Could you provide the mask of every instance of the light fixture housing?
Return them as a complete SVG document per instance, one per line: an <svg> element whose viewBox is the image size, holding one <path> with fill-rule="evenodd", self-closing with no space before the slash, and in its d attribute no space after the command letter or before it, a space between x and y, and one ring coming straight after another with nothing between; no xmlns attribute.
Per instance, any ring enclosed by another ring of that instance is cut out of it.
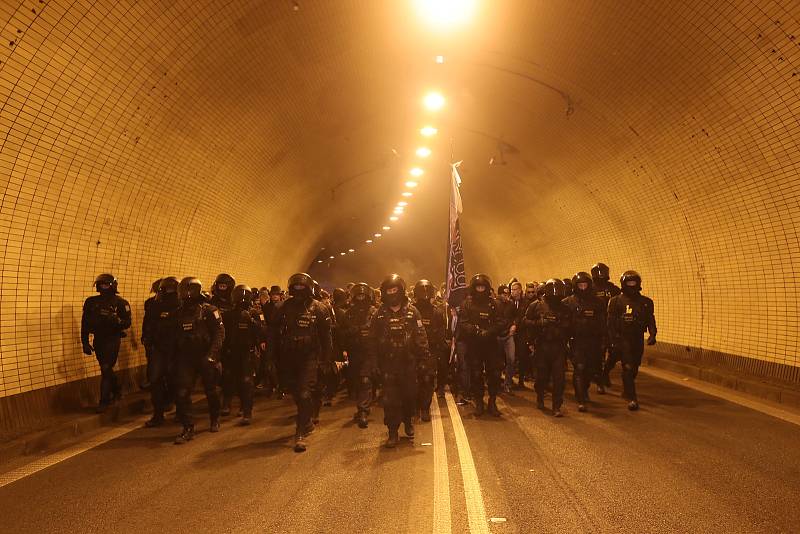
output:
<svg viewBox="0 0 800 534"><path fill-rule="evenodd" d="M423 175L424 173L423 169L422 169L418 167L413 167L409 172L409 174L415 177L418 177Z"/></svg>
<svg viewBox="0 0 800 534"><path fill-rule="evenodd" d="M409 188L414 188L418 186L418 182L414 181L407 181L406 183L405 181L405 186Z"/></svg>
<svg viewBox="0 0 800 534"><path fill-rule="evenodd" d="M433 127L434 126L427 125L420 129L420 134L426 137L430 137L437 134L438 132L437 128Z"/></svg>
<svg viewBox="0 0 800 534"><path fill-rule="evenodd" d="M437 111L442 109L445 104L445 100L444 96L440 93L434 91L427 94L423 99L423 103L424 107L430 111Z"/></svg>
<svg viewBox="0 0 800 534"><path fill-rule="evenodd" d="M425 147L419 147L415 152L417 156L422 158L426 158L430 156L432 152L429 148Z"/></svg>

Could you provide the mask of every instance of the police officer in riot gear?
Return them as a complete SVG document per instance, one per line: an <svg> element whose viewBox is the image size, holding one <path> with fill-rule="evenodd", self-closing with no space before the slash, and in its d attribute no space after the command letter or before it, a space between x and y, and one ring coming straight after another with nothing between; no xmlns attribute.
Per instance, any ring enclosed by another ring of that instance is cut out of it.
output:
<svg viewBox="0 0 800 534"><path fill-rule="evenodd" d="M417 407L417 378L420 362L428 362L430 357L427 338L419 311L407 301L405 281L398 275L392 274L385 278L381 285L381 305L376 312L370 325L369 348L371 356L377 363L382 380L385 421L388 431L387 447L394 448L399 444L399 424L403 422L405 435L413 440L414 434L413 417Z"/></svg>
<svg viewBox="0 0 800 534"><path fill-rule="evenodd" d="M573 384L579 411L584 412L589 398L589 387L592 379L598 379L602 368L602 345L606 329L606 309L602 300L595 295L592 290L592 280L590 274L585 272L579 272L573 277L572 284L574 291L573 295L566 297L563 302L571 312L571 328L569 344L570 356L573 366Z"/></svg>
<svg viewBox="0 0 800 534"><path fill-rule="evenodd" d="M569 297L569 296L573 295L574 291L574 288L572 279L568 278L563 278L562 281L565 287L565 298Z"/></svg>
<svg viewBox="0 0 800 534"><path fill-rule="evenodd" d="M570 311L562 302L564 295L564 286L562 280L551 279L544 283L542 299L532 303L526 312L525 322L534 344L537 373L535 387L537 398L537 408L544 409L544 396L548 383L552 380L552 412L555 417L562 417L561 409L563 399L567 345L571 328Z"/></svg>
<svg viewBox="0 0 800 534"><path fill-rule="evenodd" d="M226 273L222 273L217 276L211 289L211 295L210 303L218 309L221 313L229 310L233 308L231 297L235 284L234 278L230 275Z"/></svg>
<svg viewBox="0 0 800 534"><path fill-rule="evenodd" d="M171 387L170 381L171 369L175 363L178 332L177 313L180 303L178 296L178 289L179 283L176 277L168 277L161 280L154 300L144 320L147 325L147 335L142 337L150 346L151 355L148 369L151 386L151 399L153 407L153 416L145 423L145 427L157 427L162 425L164 421L164 412L166 408Z"/></svg>
<svg viewBox="0 0 800 534"><path fill-rule="evenodd" d="M509 322L499 312L496 300L490 294L492 283L488 276L480 273L471 278L467 296L459 312L459 322L458 327L467 344L467 358L469 362L471 376L470 381L472 389L476 416L481 416L484 411L484 370L489 393L488 410L492 416L501 416L496 403L496 397L500 389L500 376L504 361L504 356L500 351L497 342L498 335L509 328Z"/></svg>
<svg viewBox="0 0 800 534"><path fill-rule="evenodd" d="M635 271L630 270L624 272L620 279L622 293L611 298L608 305L608 331L611 342L622 363L623 369L623 397L629 401L628 408L633 411L639 408L635 385L635 381L641 361L644 349L644 342L643 338L645 331L649 333L647 344L653 346L656 342L656 335L657 331L654 313L654 304L651 299L641 294L641 276Z"/></svg>
<svg viewBox="0 0 800 534"><path fill-rule="evenodd" d="M177 333L175 365L176 399L177 416L184 428L175 440L175 444L183 444L193 439L195 434L192 407L191 394L198 375L201 377L209 407L210 423L210 432L219 432L220 401L216 388L220 371L219 357L225 336L225 332L220 311L214 306L208 303L202 291L202 283L195 277L186 277L178 284L178 294L181 304L176 313L177 325Z"/></svg>
<svg viewBox="0 0 800 534"><path fill-rule="evenodd" d="M340 328L342 345L348 356L347 378L350 389L356 398L357 408L354 418L361 429L368 428L368 417L372 393L372 378L375 371L375 363L370 357L368 343L370 331L370 321L377 309L372 304L372 291L368 285L362 282L352 286L350 290L350 305L341 317Z"/></svg>
<svg viewBox="0 0 800 534"><path fill-rule="evenodd" d="M447 327L444 307L434 304L436 289L428 280L422 279L415 284L413 291L414 304L421 316L429 347L430 360L420 361L418 367L418 407L421 421L426 422L431 421L430 408L434 387L434 378L437 377L440 382L439 387L443 392L449 370L449 350L445 339Z"/></svg>
<svg viewBox="0 0 800 534"><path fill-rule="evenodd" d="M591 268L591 272L593 285L593 290L596 296L601 299L606 307L611 298L620 294L620 288L610 281L610 274L609 267L603 263L597 263ZM610 374L619 359L619 355L615 353L606 333L604 340L602 352L603 354L604 362L601 379L597 389L599 394L605 394L605 387L611 385L610 378Z"/></svg>
<svg viewBox="0 0 800 534"><path fill-rule="evenodd" d="M129 303L117 294L117 279L111 274L104 273L95 278L94 286L99 294L86 299L83 308L81 327L81 338L83 353L89 357L94 352L100 367L101 375L100 399L97 411L104 412L110 404L121 397L121 389L114 371L120 348L121 339L127 335L123 332L131 326L131 311ZM94 336L92 345L89 338L90 334Z"/></svg>
<svg viewBox="0 0 800 534"><path fill-rule="evenodd" d="M277 308L274 318L270 323L267 350L271 353L277 351L277 357L269 356L279 362L279 368L283 376L281 380L292 392L297 408L295 443L294 452L304 452L307 448L305 437L314 430L312 392L317 382L319 362L330 363L332 359L331 319L327 309L313 298L313 281L310 276L304 273L298 273L291 276L288 281L289 297Z"/></svg>
<svg viewBox="0 0 800 534"><path fill-rule="evenodd" d="M236 285L231 294L231 302L234 308L221 312L226 334L222 349L223 377L223 399L221 415L225 416L229 415L233 395L238 392L241 404L242 419L240 424L247 425L251 424L254 392L254 381L258 348L263 339L263 313L252 314L253 293L247 285Z"/></svg>
<svg viewBox="0 0 800 534"><path fill-rule="evenodd" d="M146 371L145 382L140 385L141 389L149 389L150 385L151 365L152 342L151 327L153 324L153 313L152 309L155 304L158 294L160 283L162 279L158 279L153 282L151 286L150 293L154 295L145 300L144 305L144 314L142 324L141 337L140 341L145 349L145 355L147 364Z"/></svg>

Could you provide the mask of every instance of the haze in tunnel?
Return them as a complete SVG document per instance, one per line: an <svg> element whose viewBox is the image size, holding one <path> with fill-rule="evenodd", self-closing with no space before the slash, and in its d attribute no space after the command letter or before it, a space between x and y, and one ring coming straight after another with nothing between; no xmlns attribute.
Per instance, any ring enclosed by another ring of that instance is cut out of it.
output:
<svg viewBox="0 0 800 534"><path fill-rule="evenodd" d="M0 3L3 39L0 54L0 236L3 276L0 291L0 395L7 396L97 374L95 361L81 355L78 334L81 307L98 272L111 271L119 278L121 292L134 306L134 324L141 323L142 303L152 280L168 274L197 274L207 284L222 270L251 285L284 284L289 274L312 266L315 276L331 285L363 279L375 284L387 271L442 282L445 265L448 164L462 159L463 230L467 272L486 271L497 281L571 275L602 259L616 275L631 267L643 274L645 292L655 300L660 339L672 350L708 350L797 368L798 178L798 117L800 82L800 5L770 1L533 1L479 2L471 22L446 32L422 24L408 1L174 2L15 0ZM387 222L422 143L419 128L434 121L438 129L418 187L400 221L371 246L365 242ZM121 366L139 366L145 360L134 331L125 343ZM446 107L431 115L420 100L434 88L446 97ZM316 264L352 247L356 252Z"/></svg>

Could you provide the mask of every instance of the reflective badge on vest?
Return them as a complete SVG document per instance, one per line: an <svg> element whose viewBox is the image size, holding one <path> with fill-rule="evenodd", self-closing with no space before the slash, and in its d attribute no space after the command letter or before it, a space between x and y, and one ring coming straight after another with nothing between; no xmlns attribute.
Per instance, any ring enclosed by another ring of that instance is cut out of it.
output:
<svg viewBox="0 0 800 534"><path fill-rule="evenodd" d="M264 313L258 315L258 316L260 320L260 321L264 322L265 320L265 318L263 314Z"/></svg>
<svg viewBox="0 0 800 534"><path fill-rule="evenodd" d="M484 320L488 320L490 314L487 312L479 312L479 317Z"/></svg>
<svg viewBox="0 0 800 534"><path fill-rule="evenodd" d="M633 311L630 305L626 305L626 309L624 314L623 316L623 320L627 323L633 322L634 320L634 316Z"/></svg>
<svg viewBox="0 0 800 534"><path fill-rule="evenodd" d="M300 328L309 328L314 322L315 316L308 314L299 315L296 321L296 325Z"/></svg>
<svg viewBox="0 0 800 534"><path fill-rule="evenodd" d="M594 317L594 310L588 309L584 310L583 311L583 316L586 317Z"/></svg>
<svg viewBox="0 0 800 534"><path fill-rule="evenodd" d="M390 331L393 333L404 332L404 326L403 321L400 317L390 318L388 325Z"/></svg>
<svg viewBox="0 0 800 534"><path fill-rule="evenodd" d="M241 330L245 330L249 329L249 325L250 324L241 322L239 323L238 324L238 328Z"/></svg>
<svg viewBox="0 0 800 534"><path fill-rule="evenodd" d="M431 320L429 319L422 319L422 325L426 326L426 327L431 325Z"/></svg>
<svg viewBox="0 0 800 534"><path fill-rule="evenodd" d="M163 318L168 318L170 314L170 313L165 311L160 313L160 318L165 319Z"/></svg>
<svg viewBox="0 0 800 534"><path fill-rule="evenodd" d="M194 323L190 323L183 323L182 326L183 331L192 331L194 326Z"/></svg>
<svg viewBox="0 0 800 534"><path fill-rule="evenodd" d="M550 323L554 323L557 322L558 316L552 313L547 313L545 316L546 321Z"/></svg>
<svg viewBox="0 0 800 534"><path fill-rule="evenodd" d="M215 318L215 319L219 320L221 318L220 314L218 310L214 310L213 314Z"/></svg>

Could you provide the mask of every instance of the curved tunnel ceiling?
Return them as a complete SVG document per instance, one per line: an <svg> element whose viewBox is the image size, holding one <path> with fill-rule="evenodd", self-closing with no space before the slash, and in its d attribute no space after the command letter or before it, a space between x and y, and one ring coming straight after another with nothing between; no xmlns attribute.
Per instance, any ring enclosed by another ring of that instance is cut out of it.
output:
<svg viewBox="0 0 800 534"><path fill-rule="evenodd" d="M420 23L407 1L80 2L29 0L1 3L2 47L0 54L0 243L3 257L0 394L8 395L95 374L95 363L81 356L78 335L81 304L98 272L114 271L139 320L150 281L166 274L195 274L208 282L223 269L249 284L283 283L290 273L310 267L320 280L332 284L360 278L375 284L386 271L442 282L445 262L448 163L462 159L463 229L467 272L486 271L498 280L567 276L602 259L616 275L630 267L643 273L645 292L655 299L662 341L796 366L798 225L798 109L800 105L800 6L769 1L682 2L534 1L482 2L474 21L459 31L438 34ZM400 194L423 124L434 120L440 130L419 189L399 224L372 246L363 241L384 224ZM448 96L446 109L431 118L420 107L421 95L434 87ZM141 348L126 345L122 365L142 363ZM357 252L319 265L316 260L352 247Z"/></svg>

